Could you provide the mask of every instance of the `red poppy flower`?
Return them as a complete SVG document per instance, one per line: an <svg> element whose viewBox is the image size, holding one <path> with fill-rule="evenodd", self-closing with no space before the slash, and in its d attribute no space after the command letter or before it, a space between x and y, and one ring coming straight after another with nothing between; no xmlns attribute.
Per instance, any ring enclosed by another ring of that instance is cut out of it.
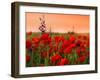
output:
<svg viewBox="0 0 100 80"><path fill-rule="evenodd" d="M64 53L69 54L71 54L72 48L71 47L67 47L64 51Z"/></svg>
<svg viewBox="0 0 100 80"><path fill-rule="evenodd" d="M51 61L54 65L56 61L55 56L51 56Z"/></svg>
<svg viewBox="0 0 100 80"><path fill-rule="evenodd" d="M63 37L57 36L54 37L55 41L55 42L60 43L58 42L63 41Z"/></svg>
<svg viewBox="0 0 100 80"><path fill-rule="evenodd" d="M53 49L54 48L50 47L49 52L50 53L52 53Z"/></svg>
<svg viewBox="0 0 100 80"><path fill-rule="evenodd" d="M86 60L86 57L84 56L82 56L78 58L78 61L82 63Z"/></svg>
<svg viewBox="0 0 100 80"><path fill-rule="evenodd" d="M43 44L50 44L51 42L51 37L49 37L49 34L45 33L41 36L41 42L42 40Z"/></svg>
<svg viewBox="0 0 100 80"><path fill-rule="evenodd" d="M56 61L62 58L59 54L56 54L55 57Z"/></svg>
<svg viewBox="0 0 100 80"><path fill-rule="evenodd" d="M64 40L64 43L62 43L66 46L69 46L71 44L69 40Z"/></svg>
<svg viewBox="0 0 100 80"><path fill-rule="evenodd" d="M41 39L44 40L48 39L49 35L50 34L45 33L43 35L42 33Z"/></svg>
<svg viewBox="0 0 100 80"><path fill-rule="evenodd" d="M53 48L55 52L58 50L58 46L54 46L54 48Z"/></svg>
<svg viewBox="0 0 100 80"><path fill-rule="evenodd" d="M69 41L73 43L76 39L74 36L70 36Z"/></svg>
<svg viewBox="0 0 100 80"><path fill-rule="evenodd" d="M50 44L51 42L51 37L49 37L45 40L44 41L45 44Z"/></svg>
<svg viewBox="0 0 100 80"><path fill-rule="evenodd" d="M76 51L78 56L81 56L81 49L79 47Z"/></svg>
<svg viewBox="0 0 100 80"><path fill-rule="evenodd" d="M69 60L66 58L61 59L61 62L58 64L60 65L64 65L69 64Z"/></svg>
<svg viewBox="0 0 100 80"><path fill-rule="evenodd" d="M30 55L26 55L26 62L29 62L30 60Z"/></svg>
<svg viewBox="0 0 100 80"><path fill-rule="evenodd" d="M61 53L63 53L63 49L61 48L59 51L59 53L63 54Z"/></svg>
<svg viewBox="0 0 100 80"><path fill-rule="evenodd" d="M71 48L75 48L76 46L76 44L74 43L70 45Z"/></svg>
<svg viewBox="0 0 100 80"><path fill-rule="evenodd" d="M26 40L26 48L29 49L31 48L32 44L31 40Z"/></svg>
<svg viewBox="0 0 100 80"><path fill-rule="evenodd" d="M81 40L77 40L76 43L77 46L80 46L82 42Z"/></svg>
<svg viewBox="0 0 100 80"><path fill-rule="evenodd" d="M38 44L40 40L38 39L40 38L34 37L32 39L33 43Z"/></svg>
<svg viewBox="0 0 100 80"><path fill-rule="evenodd" d="M64 40L64 41L62 45L63 50L64 49L70 45L71 44L69 40Z"/></svg>
<svg viewBox="0 0 100 80"><path fill-rule="evenodd" d="M51 57L52 64L53 63L54 63L62 58L59 54L55 54L55 55Z"/></svg>
<svg viewBox="0 0 100 80"><path fill-rule="evenodd" d="M63 42L65 40L64 36L61 36L61 41Z"/></svg>

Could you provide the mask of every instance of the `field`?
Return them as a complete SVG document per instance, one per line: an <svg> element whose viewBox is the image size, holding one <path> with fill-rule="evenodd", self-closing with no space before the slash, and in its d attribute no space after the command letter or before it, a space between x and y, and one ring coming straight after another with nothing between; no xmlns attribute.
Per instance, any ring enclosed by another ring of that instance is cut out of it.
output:
<svg viewBox="0 0 100 80"><path fill-rule="evenodd" d="M26 67L30 67L43 66L53 66L70 65L89 64L89 46L90 48L89 43L89 33L41 33L27 32L26 35Z"/></svg>

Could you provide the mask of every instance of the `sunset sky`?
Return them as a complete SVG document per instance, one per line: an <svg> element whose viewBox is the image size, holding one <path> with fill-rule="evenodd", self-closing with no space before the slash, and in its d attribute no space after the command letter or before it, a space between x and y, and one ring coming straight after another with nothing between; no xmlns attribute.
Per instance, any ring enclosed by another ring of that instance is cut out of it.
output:
<svg viewBox="0 0 100 80"><path fill-rule="evenodd" d="M54 32L65 33L69 32L73 30L73 25L74 27L74 31L78 33L89 33L90 16L86 15L81 15L67 14L57 14L43 13L31 13L27 12L25 15L26 25L26 31L29 32L29 31L36 32L40 32L40 30L38 29L40 25L40 19L38 19L44 15L45 20L46 24L47 28L46 26L46 31L49 32L50 30L50 26L51 28L51 32Z"/></svg>

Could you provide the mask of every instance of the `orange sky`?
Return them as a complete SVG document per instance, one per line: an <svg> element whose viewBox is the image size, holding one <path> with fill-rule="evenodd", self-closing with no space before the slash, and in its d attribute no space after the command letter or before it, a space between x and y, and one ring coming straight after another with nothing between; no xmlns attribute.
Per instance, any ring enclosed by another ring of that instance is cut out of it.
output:
<svg viewBox="0 0 100 80"><path fill-rule="evenodd" d="M74 27L74 31L78 33L89 33L90 16L86 15L78 15L64 14L52 14L44 13L46 14L42 13L28 13L27 11L26 16L26 20L25 18L26 22L26 31L29 32L30 31L35 32L39 32L39 28L38 30L40 23L40 19L38 19L44 15L45 17L46 25L47 27L46 28L47 32L50 31L50 26L51 28L51 32L58 32L63 33L64 32L65 33L73 30L73 25Z"/></svg>

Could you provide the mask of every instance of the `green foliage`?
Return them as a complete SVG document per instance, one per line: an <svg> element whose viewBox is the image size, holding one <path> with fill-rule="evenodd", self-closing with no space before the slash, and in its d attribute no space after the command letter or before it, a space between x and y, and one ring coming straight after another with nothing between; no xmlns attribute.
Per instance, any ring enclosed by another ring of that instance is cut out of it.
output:
<svg viewBox="0 0 100 80"><path fill-rule="evenodd" d="M49 64L49 58L45 58L44 64L46 65L44 66L48 66Z"/></svg>
<svg viewBox="0 0 100 80"><path fill-rule="evenodd" d="M62 57L60 58L64 58L68 59L71 65L78 64L89 64L89 57L87 57L85 61L82 63L81 62L75 63L75 62L79 57L76 51L76 48L73 48L71 51L71 53L64 54L64 50L62 53L59 51L55 50L54 49L52 53L51 51L48 55L48 53L50 49L50 45L45 44L41 43L43 44L38 44L40 45L36 48L34 49L36 50L27 50L26 48L26 54L30 55L31 58L30 61L26 62L26 66L29 67L35 66L39 66L43 64L45 66L54 65L58 62L62 60L55 61L57 62L53 64L50 63L50 60L51 56L56 56L54 55L58 54ZM58 36L60 37L63 36L65 40L69 40L70 36L70 35L74 35L76 39L76 37L79 35L72 33L50 33L49 38L50 36L53 40L52 41L53 48L56 46L58 49L59 50L62 48L63 41L59 42L57 47L57 42L56 44L54 40L55 38L53 37ZM29 36L30 35L26 35L26 39L28 39L32 41L33 36L34 37L36 37L40 38L41 37L43 33L33 33ZM42 52L47 52L47 55L45 57L41 57ZM86 51L88 52L89 51L89 47L86 47ZM86 53L82 53L83 55Z"/></svg>

